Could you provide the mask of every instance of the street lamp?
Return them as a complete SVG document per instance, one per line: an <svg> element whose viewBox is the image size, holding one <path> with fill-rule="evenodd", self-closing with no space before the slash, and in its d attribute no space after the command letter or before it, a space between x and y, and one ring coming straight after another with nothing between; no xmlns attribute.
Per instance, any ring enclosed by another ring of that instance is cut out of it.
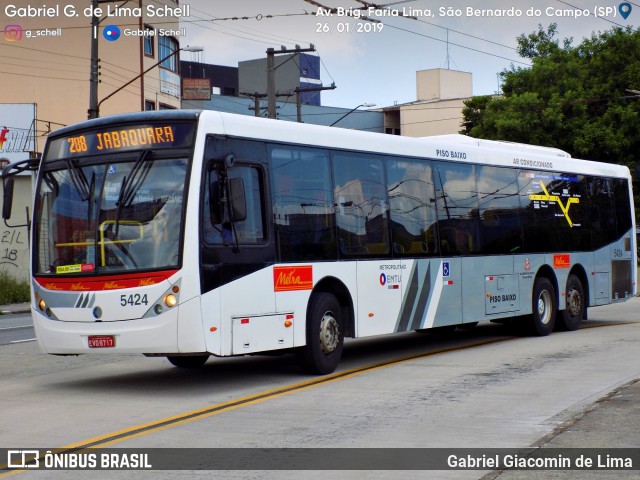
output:
<svg viewBox="0 0 640 480"><path fill-rule="evenodd" d="M181 51L195 52L199 52L203 51L203 47L191 47L187 46L187 47L177 49L173 52L157 62L129 81L120 87L98 102L95 111L96 118L100 117L99 116L100 110L100 106L103 102L107 100L117 93L142 77L147 73L162 63L176 55Z"/></svg>
<svg viewBox="0 0 640 480"><path fill-rule="evenodd" d="M334 126L343 119L358 109L362 107L369 108L374 107L377 105L375 104L365 103L360 105L359 105L352 109L330 125L330 126Z"/></svg>

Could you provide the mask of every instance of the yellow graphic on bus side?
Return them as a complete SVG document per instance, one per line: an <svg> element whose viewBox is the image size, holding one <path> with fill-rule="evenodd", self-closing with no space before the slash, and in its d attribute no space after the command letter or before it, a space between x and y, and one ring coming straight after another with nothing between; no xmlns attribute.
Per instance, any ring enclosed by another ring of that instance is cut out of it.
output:
<svg viewBox="0 0 640 480"><path fill-rule="evenodd" d="M561 209L570 227L573 227L573 223L569 216L569 211L570 205L575 203L579 203L580 199L578 198L569 198L568 197L566 207L562 202L559 196L555 195L550 195L544 184L540 181L540 186L544 192L544 195L534 194L529 195L530 200L547 201L553 201L557 202Z"/></svg>

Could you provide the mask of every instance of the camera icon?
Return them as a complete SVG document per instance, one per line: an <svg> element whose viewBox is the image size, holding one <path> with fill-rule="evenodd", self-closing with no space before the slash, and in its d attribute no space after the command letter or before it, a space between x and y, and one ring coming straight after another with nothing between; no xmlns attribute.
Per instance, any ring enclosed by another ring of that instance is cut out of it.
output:
<svg viewBox="0 0 640 480"><path fill-rule="evenodd" d="M23 37L23 30L21 26L16 24L6 25L4 28L4 37L5 41L10 42L19 42Z"/></svg>

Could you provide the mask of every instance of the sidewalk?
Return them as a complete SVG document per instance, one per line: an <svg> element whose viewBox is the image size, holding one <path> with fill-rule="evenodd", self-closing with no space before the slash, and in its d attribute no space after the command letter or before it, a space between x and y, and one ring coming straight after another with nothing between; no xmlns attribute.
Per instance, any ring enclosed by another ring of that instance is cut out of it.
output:
<svg viewBox="0 0 640 480"><path fill-rule="evenodd" d="M587 407L568 421L532 445L539 448L580 449L587 452L591 449L638 449L640 445L640 379L635 379L619 387ZM608 478L625 479L638 479L638 466L634 464L635 470L571 470L555 471L551 470L539 471L522 470L494 471L484 476L481 480L528 480L532 479L559 480L576 480Z"/></svg>

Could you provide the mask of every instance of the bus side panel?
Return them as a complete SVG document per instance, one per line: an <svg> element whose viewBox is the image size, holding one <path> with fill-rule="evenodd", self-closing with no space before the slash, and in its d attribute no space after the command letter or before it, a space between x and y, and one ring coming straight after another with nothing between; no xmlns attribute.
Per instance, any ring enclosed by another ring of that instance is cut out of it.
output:
<svg viewBox="0 0 640 480"><path fill-rule="evenodd" d="M610 303L611 295L610 296L611 288L611 246L607 246L600 249L595 252L594 265L593 269L594 275L594 297L592 305L604 305Z"/></svg>
<svg viewBox="0 0 640 480"><path fill-rule="evenodd" d="M403 301L398 316L395 332L427 329L433 327L436 321L436 313L440 304L444 287L443 274L443 262L439 259L422 259L418 260L406 260L402 262L408 266L403 271ZM446 268L449 273L450 264Z"/></svg>
<svg viewBox="0 0 640 480"><path fill-rule="evenodd" d="M207 349L205 341L205 336L203 330L203 324L201 314L201 304L200 297L195 297L179 306L178 331L178 351L182 353L188 353L203 352Z"/></svg>
<svg viewBox="0 0 640 480"><path fill-rule="evenodd" d="M219 288L202 294L201 300L201 311L202 329L204 333L205 342L207 351L215 355L222 355L222 336L227 334L230 342L230 333L228 333L230 326L222 322L221 311L221 289Z"/></svg>
<svg viewBox="0 0 640 480"><path fill-rule="evenodd" d="M274 282L273 275L273 268L269 267L233 281L219 288L220 292L220 319L222 327L221 342L221 355L231 355L233 342L233 319L243 317L270 316L276 313L274 288L269 288ZM256 289L256 285L264 286Z"/></svg>
<svg viewBox="0 0 640 480"><path fill-rule="evenodd" d="M462 295L462 258L459 257L455 258L442 258L441 279L437 280L441 282L442 286L442 290L437 309L435 319L432 325L425 324L424 328L461 324L463 320Z"/></svg>
<svg viewBox="0 0 640 480"><path fill-rule="evenodd" d="M519 278L514 273L514 257L510 255L482 257L467 257L462 259L462 276L464 280L462 287L462 319L463 323L477 322L482 320L514 315L520 310Z"/></svg>
<svg viewBox="0 0 640 480"><path fill-rule="evenodd" d="M357 262L357 276L358 280L357 293L359 309L357 311L358 336L362 337L389 333L394 332L403 298L403 286L408 274L403 268L407 266L400 260L390 260L386 261L363 261Z"/></svg>

